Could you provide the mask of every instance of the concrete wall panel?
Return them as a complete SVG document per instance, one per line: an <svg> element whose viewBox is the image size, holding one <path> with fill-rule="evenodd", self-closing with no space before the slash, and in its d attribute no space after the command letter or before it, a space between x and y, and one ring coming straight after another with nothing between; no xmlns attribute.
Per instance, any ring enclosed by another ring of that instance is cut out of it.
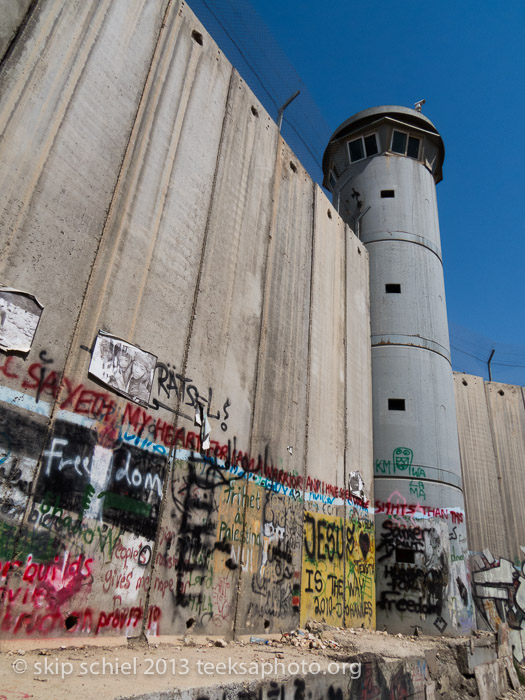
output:
<svg viewBox="0 0 525 700"><path fill-rule="evenodd" d="M372 389L370 344L364 340L370 338L370 303L368 277L368 268L369 258L367 250L346 226L346 281L347 291L346 314L346 356L347 390L346 406L347 416L347 436L346 477L348 481L353 471L360 471L364 482L366 499L373 500L373 458L372 445L369 438L372 433Z"/></svg>
<svg viewBox="0 0 525 700"><path fill-rule="evenodd" d="M213 415L221 412L221 421L212 423L212 439L221 440L227 430L229 437L236 436L236 448L244 452L248 451L253 401L257 354L259 343L265 267L273 205L272 196L278 131L275 124L236 72L232 82L220 147L217 170L207 224L206 240L192 330L188 351L186 375L199 380L203 387L212 387L215 404L209 411Z"/></svg>
<svg viewBox="0 0 525 700"><path fill-rule="evenodd" d="M310 312L313 221L313 183L286 144L281 140L278 151L274 190L274 207L265 283L260 345L259 349L251 446L251 455L264 455L264 467L298 475L304 485L306 449L308 340ZM294 489L294 497L288 498L270 494L260 530L271 538L279 536L275 545L284 552L288 566L286 578L279 578L279 589L272 592L259 590L257 577L241 578L239 593L238 624L247 631L254 628L263 615L268 631L299 623L299 604L293 604L294 594L299 595L301 564L302 511L301 494ZM265 552L271 541L264 538L259 553L259 578L264 568ZM277 560L275 566L283 564Z"/></svg>
<svg viewBox="0 0 525 700"><path fill-rule="evenodd" d="M3 0L0 3L0 15L2 18L0 25L0 61L2 60L15 36L28 14L33 0Z"/></svg>
<svg viewBox="0 0 525 700"><path fill-rule="evenodd" d="M262 453L271 440L270 460L276 467L303 474L305 461L306 385L305 369L308 365L308 336L310 307L313 224L313 184L302 166L286 144L282 141L279 149L274 198L274 213L266 274L261 340L259 351L255 412L252 431L252 453Z"/></svg>
<svg viewBox="0 0 525 700"><path fill-rule="evenodd" d="M166 1L144 2L81 2L40 2L2 68L1 83L0 129L3 135L0 158L3 164L1 180L0 219L5 241L0 264L4 283L15 281L17 287L34 293L46 308L39 329L40 346L52 351L55 362L62 366L102 231L163 17ZM119 41L124 30L128 41Z"/></svg>
<svg viewBox="0 0 525 700"><path fill-rule="evenodd" d="M190 632L230 636L235 632L272 632L299 625L303 565L305 489L313 492L320 517L335 509L341 532L349 533L329 604L345 601L338 622L373 625L373 536L366 473L371 457L367 256L279 136L277 128L186 6L163 1L72 2L49 0L37 2L2 66L3 183L0 219L6 243L1 259L5 283L35 294L45 307L29 354L7 352L0 361L0 479L2 587L1 634L15 639L165 636ZM125 371L118 338L157 357L150 399L136 397ZM99 360L103 369L92 370L100 328L117 339ZM2 300L2 332L23 312ZM352 328L351 341L344 346L347 329Z"/></svg>
<svg viewBox="0 0 525 700"><path fill-rule="evenodd" d="M482 378L469 375L455 374L454 379L456 405L458 420L458 431L467 516L467 526L470 551L481 551L488 547L491 551L504 553L508 552L504 522L504 513L497 468L489 413L485 395L484 382Z"/></svg>
<svg viewBox="0 0 525 700"><path fill-rule="evenodd" d="M525 461L525 410L522 387L496 383L487 383L485 387L488 408L491 421L497 471L501 494L501 501L504 506L504 518L499 529L507 545L505 550L496 552L498 556L507 556L513 558L521 554L520 547L525 544L525 520L523 516L523 505L525 501L525 485L523 477L523 465ZM491 490L485 495L490 499Z"/></svg>
<svg viewBox="0 0 525 700"><path fill-rule="evenodd" d="M203 47L192 37L192 32L203 33L203 29L190 12L179 13L172 7L153 63L112 206L88 293L87 309L81 342L90 343L98 328L103 328L149 350L155 336L155 354L164 362L181 371L190 325L206 224L231 73L231 67L209 40ZM160 310L162 321L159 325L157 314ZM208 137L203 140L201 128Z"/></svg>
<svg viewBox="0 0 525 700"><path fill-rule="evenodd" d="M345 418L345 297L345 227L320 189L315 189L315 222L313 256L309 384L307 479L323 481L344 488L345 446L346 423ZM307 482L307 490L312 490Z"/></svg>

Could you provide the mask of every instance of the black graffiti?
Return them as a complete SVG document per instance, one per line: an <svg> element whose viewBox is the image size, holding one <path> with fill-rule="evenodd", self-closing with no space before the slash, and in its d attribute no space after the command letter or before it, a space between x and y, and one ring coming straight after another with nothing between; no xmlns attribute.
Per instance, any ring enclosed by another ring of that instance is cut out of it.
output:
<svg viewBox="0 0 525 700"><path fill-rule="evenodd" d="M291 586L276 586L271 582L265 580L261 582L261 589L257 592L258 598L250 602L247 615L250 620L259 619L265 619L269 617L280 619L287 617L293 614L292 598L292 590ZM252 589L256 586L252 583Z"/></svg>
<svg viewBox="0 0 525 700"><path fill-rule="evenodd" d="M199 625L204 625L208 616L212 617L212 611L207 608L204 593L204 574L199 579L201 590L192 586L191 590L187 590L187 574L208 572L213 553L219 548L216 540L217 520L212 516L218 512L218 498L216 494L218 490L228 485L231 479L225 470L221 469L214 458L207 457L192 453L187 465L187 471L181 483L174 478L172 486L176 510L180 517L177 537L175 544L175 568L176 574L175 589L172 593L174 604L182 609L188 608L200 614Z"/></svg>
<svg viewBox="0 0 525 700"><path fill-rule="evenodd" d="M424 551L424 545L423 530L419 527L414 527L410 528L397 525L392 520L385 520L382 524L383 532L381 532L381 537L377 552L385 552L377 559L380 561L391 557L393 553L400 549L415 552L420 552Z"/></svg>
<svg viewBox="0 0 525 700"><path fill-rule="evenodd" d="M491 556L489 552L484 552L472 558L475 568L473 578L475 584L472 588L473 595L477 610L484 619L489 629L496 633L498 628L498 619L506 621L511 629L519 631L522 635L525 628L525 607L523 603L525 586L525 578L523 574L525 567L523 562L517 563L504 558L496 559ZM513 655L520 664L524 658L521 646L513 644ZM457 580L460 595L464 594ZM498 594L494 595L496 589Z"/></svg>
<svg viewBox="0 0 525 700"><path fill-rule="evenodd" d="M149 563L151 559L152 553L152 548L148 545L144 545L141 549L139 553L137 561L138 565L142 567L146 567Z"/></svg>
<svg viewBox="0 0 525 700"><path fill-rule="evenodd" d="M65 511L75 514L81 520L88 515L91 506L108 523L151 540L155 538L168 459L162 454L146 452L131 444L117 445L111 449L107 448L97 449L97 436L90 429L63 421L57 421L42 453L42 464L35 489L35 501L42 503L47 492L51 491L60 501L61 518L66 515ZM96 482L97 464L104 459L103 470L108 474L104 478L103 490Z"/></svg>
<svg viewBox="0 0 525 700"><path fill-rule="evenodd" d="M356 524L348 521L345 525L336 522L314 517L308 513L304 513L304 545L307 557L313 561L329 560L330 562L343 560L346 547L346 556L351 556L354 548L354 536Z"/></svg>
<svg viewBox="0 0 525 700"><path fill-rule="evenodd" d="M456 582L458 586L459 593L464 605L467 606L468 604L468 591L465 585L459 576L456 578Z"/></svg>
<svg viewBox="0 0 525 700"><path fill-rule="evenodd" d="M165 395L168 400L172 397L173 391L181 405L186 405L192 408L197 409L201 407L206 407L206 417L221 421L221 411L219 410L214 413L212 409L213 397L213 390L209 386L206 397L200 393L196 385L192 383L193 380L175 371L175 367L169 367L171 365L158 362L156 366L157 388L157 396ZM229 413L227 409L232 405L228 398L227 398L223 405L223 412L221 426L222 431L227 431L227 421L229 417ZM193 420L193 416L185 414L179 410L174 410L155 399L152 402L154 407L161 406L177 414L190 420Z"/></svg>
<svg viewBox="0 0 525 700"><path fill-rule="evenodd" d="M438 590L443 584L442 575L441 571L433 568L427 569L415 566L396 564L384 567L384 580L388 586L391 592L401 592L405 591L419 593L423 594L428 591L431 595L437 595Z"/></svg>

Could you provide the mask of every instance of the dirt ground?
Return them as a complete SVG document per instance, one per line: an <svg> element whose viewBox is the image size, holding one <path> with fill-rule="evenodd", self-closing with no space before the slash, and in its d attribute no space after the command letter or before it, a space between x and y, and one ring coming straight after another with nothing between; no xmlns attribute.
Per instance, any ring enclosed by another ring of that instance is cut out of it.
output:
<svg viewBox="0 0 525 700"><path fill-rule="evenodd" d="M315 631L300 630L284 637L273 636L264 640L269 643L252 642L247 638L233 642L203 637L187 637L174 644L134 643L125 646L52 648L33 650L13 647L0 653L0 700L17 700L21 698L36 698L43 700L70 700L76 696L85 700L114 700L153 691L202 687L231 682L242 682L265 678L281 678L313 664L317 673L336 673L336 664L349 663L349 655L370 652L386 659L399 659L424 656L426 650L436 650L444 685L437 691L445 691L447 698L461 700L472 696L473 678L465 682L454 663L454 646L465 641L437 637L407 637L378 631L344 630L324 627ZM504 698L525 698L525 690L507 692ZM357 670L348 665L344 672L351 673Z"/></svg>

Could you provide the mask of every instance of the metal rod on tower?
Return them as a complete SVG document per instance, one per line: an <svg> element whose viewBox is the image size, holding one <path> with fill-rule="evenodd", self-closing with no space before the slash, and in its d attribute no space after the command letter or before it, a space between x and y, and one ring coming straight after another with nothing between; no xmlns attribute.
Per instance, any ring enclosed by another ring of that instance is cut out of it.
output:
<svg viewBox="0 0 525 700"><path fill-rule="evenodd" d="M495 348L494 350L493 348L490 356L488 360L488 365L489 381L492 382L491 362L495 352Z"/></svg>
<svg viewBox="0 0 525 700"><path fill-rule="evenodd" d="M301 93L298 89L278 110L278 116L277 125L280 133L282 124L284 111L295 98Z"/></svg>

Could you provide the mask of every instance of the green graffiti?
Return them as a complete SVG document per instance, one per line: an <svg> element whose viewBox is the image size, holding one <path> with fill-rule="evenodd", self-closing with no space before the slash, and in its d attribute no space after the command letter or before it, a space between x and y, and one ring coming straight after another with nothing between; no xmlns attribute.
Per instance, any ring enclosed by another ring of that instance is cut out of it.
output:
<svg viewBox="0 0 525 700"><path fill-rule="evenodd" d="M152 508L152 504L147 504L132 498L107 491L99 493L98 498L104 498L104 508L111 508L128 512L146 517L150 516Z"/></svg>
<svg viewBox="0 0 525 700"><path fill-rule="evenodd" d="M402 471L407 469L407 468L411 467L413 458L413 452L410 448L404 447L396 447L393 452L393 459L394 467L398 470Z"/></svg>

